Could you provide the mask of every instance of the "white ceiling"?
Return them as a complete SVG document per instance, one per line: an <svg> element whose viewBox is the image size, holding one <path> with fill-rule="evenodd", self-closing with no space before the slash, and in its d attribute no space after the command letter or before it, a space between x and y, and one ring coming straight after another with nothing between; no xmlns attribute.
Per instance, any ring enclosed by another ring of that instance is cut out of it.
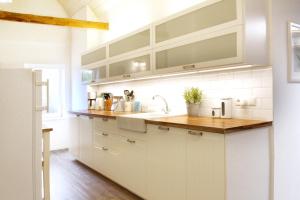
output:
<svg viewBox="0 0 300 200"><path fill-rule="evenodd" d="M87 5L88 5L98 18L102 16L101 12L103 12L103 8L105 8L108 1L113 1L114 0L58 0L63 7L66 11L70 17L72 16L83 7Z"/></svg>

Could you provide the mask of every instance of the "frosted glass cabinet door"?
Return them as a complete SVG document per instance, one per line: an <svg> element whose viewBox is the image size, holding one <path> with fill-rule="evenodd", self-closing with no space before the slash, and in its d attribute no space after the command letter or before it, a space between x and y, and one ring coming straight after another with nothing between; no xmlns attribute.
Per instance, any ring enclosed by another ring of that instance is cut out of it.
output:
<svg viewBox="0 0 300 200"><path fill-rule="evenodd" d="M155 29L155 39L156 43L158 43L188 34L194 32L198 31L219 25L232 21L237 20L237 7L236 0L222 0L212 4L205 7L200 8L196 10L167 21L156 26Z"/></svg>
<svg viewBox="0 0 300 200"><path fill-rule="evenodd" d="M118 55L132 51L149 46L150 46L150 29L147 29L147 30L140 32L126 38L110 44L109 47L109 57L117 56Z"/></svg>
<svg viewBox="0 0 300 200"><path fill-rule="evenodd" d="M92 82L93 78L93 71L91 70L85 69L87 70L82 70L81 73L81 81L83 84L87 84Z"/></svg>
<svg viewBox="0 0 300 200"><path fill-rule="evenodd" d="M82 82L83 84L87 84L95 82L98 82L102 80L106 79L106 66L102 66L97 68L92 69L88 69L82 70Z"/></svg>
<svg viewBox="0 0 300 200"><path fill-rule="evenodd" d="M150 54L148 55L141 56L126 60L110 64L109 67L109 77L117 77L130 78L134 75L140 73L150 71Z"/></svg>
<svg viewBox="0 0 300 200"><path fill-rule="evenodd" d="M95 81L100 81L105 79L106 77L106 66L102 66L94 69L92 69L92 78L93 76L92 81L92 82Z"/></svg>
<svg viewBox="0 0 300 200"><path fill-rule="evenodd" d="M88 53L84 55L82 55L81 60L81 65L88 65L93 63L98 62L102 60L106 59L106 47L101 47L103 48L100 48L92 52Z"/></svg>
<svg viewBox="0 0 300 200"><path fill-rule="evenodd" d="M158 70L175 67L179 67L181 66L180 70L186 70L196 68L195 63L199 65L196 67L201 67L201 63L219 60L238 57L237 32L228 34L212 38L195 42L188 44L156 52L156 70ZM223 63L226 64L231 64L229 63Z"/></svg>

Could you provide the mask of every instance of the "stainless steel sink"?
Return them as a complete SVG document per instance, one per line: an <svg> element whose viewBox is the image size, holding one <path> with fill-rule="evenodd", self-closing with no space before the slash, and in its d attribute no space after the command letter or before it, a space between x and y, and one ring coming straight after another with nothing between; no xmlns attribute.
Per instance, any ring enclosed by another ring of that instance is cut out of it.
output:
<svg viewBox="0 0 300 200"><path fill-rule="evenodd" d="M172 116L176 116L173 114L155 113L139 113L137 114L132 114L119 116L116 118L117 122L118 128L136 132L145 133L146 133L146 125L145 120L148 119L165 117Z"/></svg>

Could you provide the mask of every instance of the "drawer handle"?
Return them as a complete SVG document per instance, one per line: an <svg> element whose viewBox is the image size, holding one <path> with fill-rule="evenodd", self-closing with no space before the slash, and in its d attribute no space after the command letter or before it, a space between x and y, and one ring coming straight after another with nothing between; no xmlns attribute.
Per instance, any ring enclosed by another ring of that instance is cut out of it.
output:
<svg viewBox="0 0 300 200"><path fill-rule="evenodd" d="M103 152L104 151L108 151L109 149L106 147L102 147Z"/></svg>
<svg viewBox="0 0 300 200"><path fill-rule="evenodd" d="M129 74L125 74L124 73L123 78L130 78L132 76Z"/></svg>
<svg viewBox="0 0 300 200"><path fill-rule="evenodd" d="M159 126L158 125L158 129L161 130L165 131L169 131L171 129L169 127Z"/></svg>
<svg viewBox="0 0 300 200"><path fill-rule="evenodd" d="M203 132L202 132L188 131L188 134L196 136L203 136Z"/></svg>
<svg viewBox="0 0 300 200"><path fill-rule="evenodd" d="M95 117L89 116L89 119L93 119Z"/></svg>
<svg viewBox="0 0 300 200"><path fill-rule="evenodd" d="M127 139L127 142L133 144L137 141L135 141L130 139Z"/></svg>
<svg viewBox="0 0 300 200"><path fill-rule="evenodd" d="M107 122L108 120L108 118L102 118L103 123L104 122Z"/></svg>
<svg viewBox="0 0 300 200"><path fill-rule="evenodd" d="M103 136L109 136L109 134L107 133L102 133Z"/></svg>
<svg viewBox="0 0 300 200"><path fill-rule="evenodd" d="M183 66L183 69L187 70L191 69L195 69L196 66L194 65L185 65L187 66Z"/></svg>

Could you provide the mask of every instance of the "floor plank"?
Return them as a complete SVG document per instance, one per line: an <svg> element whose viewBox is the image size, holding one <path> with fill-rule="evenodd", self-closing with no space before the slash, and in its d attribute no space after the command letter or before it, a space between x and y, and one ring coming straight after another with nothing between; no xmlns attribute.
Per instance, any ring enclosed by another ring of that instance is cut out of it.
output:
<svg viewBox="0 0 300 200"><path fill-rule="evenodd" d="M143 200L104 177L75 160L69 153L68 151L56 151L51 154L50 180L51 190L51 200Z"/></svg>

